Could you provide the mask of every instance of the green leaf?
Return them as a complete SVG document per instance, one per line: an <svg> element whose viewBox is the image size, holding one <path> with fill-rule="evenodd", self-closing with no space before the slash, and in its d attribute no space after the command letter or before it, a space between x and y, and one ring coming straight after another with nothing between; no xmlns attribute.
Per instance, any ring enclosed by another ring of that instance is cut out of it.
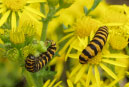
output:
<svg viewBox="0 0 129 87"><path fill-rule="evenodd" d="M94 10L98 5L101 1L102 0L94 0L94 3L91 9L92 10Z"/></svg>
<svg viewBox="0 0 129 87"><path fill-rule="evenodd" d="M88 9L85 5L84 7L83 10L84 8L84 13L87 14L88 14Z"/></svg>
<svg viewBox="0 0 129 87"><path fill-rule="evenodd" d="M94 2L91 8L90 8L88 11L86 7L84 7L84 11L85 15L87 15L96 8L101 1L102 0L94 0Z"/></svg>
<svg viewBox="0 0 129 87"><path fill-rule="evenodd" d="M66 25L62 24L63 28L64 29L68 29L68 27Z"/></svg>

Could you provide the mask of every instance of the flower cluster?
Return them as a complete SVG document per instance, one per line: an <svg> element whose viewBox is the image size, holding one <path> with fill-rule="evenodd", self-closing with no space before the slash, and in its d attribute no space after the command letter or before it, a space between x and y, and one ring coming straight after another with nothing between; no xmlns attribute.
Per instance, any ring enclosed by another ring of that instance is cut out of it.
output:
<svg viewBox="0 0 129 87"><path fill-rule="evenodd" d="M14 86L13 83L17 81L27 83L23 86L36 87L129 87L129 24L129 8L126 4L120 5L108 5L105 1L97 0L0 0L0 52L0 68L3 72L0 76L4 74L8 74L14 76L11 81L5 76L5 82L10 83L12 82L12 84L7 84L7 86ZM0 81L1 86L6 86L4 81ZM19 72L17 76L8 72ZM7 69L3 69L2 67L8 65ZM17 70L14 66L18 66ZM10 61L13 65L8 63Z"/></svg>

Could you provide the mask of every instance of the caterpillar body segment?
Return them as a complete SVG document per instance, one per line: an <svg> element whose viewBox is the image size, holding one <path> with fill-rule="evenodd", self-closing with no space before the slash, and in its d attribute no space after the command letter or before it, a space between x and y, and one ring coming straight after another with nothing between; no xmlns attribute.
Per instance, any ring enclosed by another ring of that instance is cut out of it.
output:
<svg viewBox="0 0 129 87"><path fill-rule="evenodd" d="M51 45L47 48L47 52L42 53L37 57L36 57L33 55L32 54L28 55L25 61L25 68L30 72L36 72L43 68L43 66L45 66L52 58L56 51L56 43L52 41L51 40Z"/></svg>
<svg viewBox="0 0 129 87"><path fill-rule="evenodd" d="M90 42L85 49L84 49L79 57L79 62L82 64L84 64L88 62L88 60L92 58L98 54L98 52L101 52L103 47L105 44L107 40L108 34L108 28L105 26L101 27L100 27L95 34L96 35L92 38L94 39L90 41Z"/></svg>

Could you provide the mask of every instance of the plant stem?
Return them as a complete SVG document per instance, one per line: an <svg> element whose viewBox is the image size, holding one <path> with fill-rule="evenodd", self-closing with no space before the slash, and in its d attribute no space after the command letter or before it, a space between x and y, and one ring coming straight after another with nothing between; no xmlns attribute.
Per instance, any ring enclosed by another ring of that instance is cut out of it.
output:
<svg viewBox="0 0 129 87"><path fill-rule="evenodd" d="M129 49L128 45L125 49L127 54L128 56L129 54Z"/></svg>
<svg viewBox="0 0 129 87"><path fill-rule="evenodd" d="M36 85L34 80L31 74L29 74L31 73L25 70L24 73L24 75L27 81L29 87L37 87L37 85Z"/></svg>
<svg viewBox="0 0 129 87"><path fill-rule="evenodd" d="M48 26L48 20L44 21L43 20L43 25L41 37L41 41L45 41L46 39L47 30Z"/></svg>
<svg viewBox="0 0 129 87"><path fill-rule="evenodd" d="M51 20L56 13L57 12L62 8L60 7L56 9L53 7L49 7L49 11L46 18L44 19L42 19L43 26L42 31L41 37L41 41L45 41L46 39L47 30L49 21L51 21ZM43 7L43 9L44 9L44 8ZM44 13L44 12L43 11L43 13Z"/></svg>

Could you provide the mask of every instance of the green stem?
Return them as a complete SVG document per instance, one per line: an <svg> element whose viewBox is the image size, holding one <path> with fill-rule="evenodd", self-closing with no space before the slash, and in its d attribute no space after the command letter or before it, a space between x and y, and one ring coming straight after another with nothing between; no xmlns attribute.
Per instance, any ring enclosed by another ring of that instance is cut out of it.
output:
<svg viewBox="0 0 129 87"><path fill-rule="evenodd" d="M46 39L46 37L48 25L49 22L46 20L47 21L43 21L43 25L41 37L41 41L45 41Z"/></svg>
<svg viewBox="0 0 129 87"><path fill-rule="evenodd" d="M42 19L43 25L41 37L41 41L45 41L46 39L47 30L49 21L51 21L51 20L54 16L56 13L57 12L63 7L58 7L56 10L55 7L49 7L49 11L46 18L44 19ZM41 10L45 10L43 6L44 6L43 3L41 8L43 8ZM42 13L46 13L43 11L42 11Z"/></svg>
<svg viewBox="0 0 129 87"><path fill-rule="evenodd" d="M40 3L40 11L44 14L46 14L45 9L45 3Z"/></svg>
<svg viewBox="0 0 129 87"><path fill-rule="evenodd" d="M127 54L128 56L129 54L129 49L128 45L125 49Z"/></svg>
<svg viewBox="0 0 129 87"><path fill-rule="evenodd" d="M25 70L24 73L24 75L27 81L29 87L37 87L37 85L36 85L34 80L31 74L29 74L31 73Z"/></svg>

